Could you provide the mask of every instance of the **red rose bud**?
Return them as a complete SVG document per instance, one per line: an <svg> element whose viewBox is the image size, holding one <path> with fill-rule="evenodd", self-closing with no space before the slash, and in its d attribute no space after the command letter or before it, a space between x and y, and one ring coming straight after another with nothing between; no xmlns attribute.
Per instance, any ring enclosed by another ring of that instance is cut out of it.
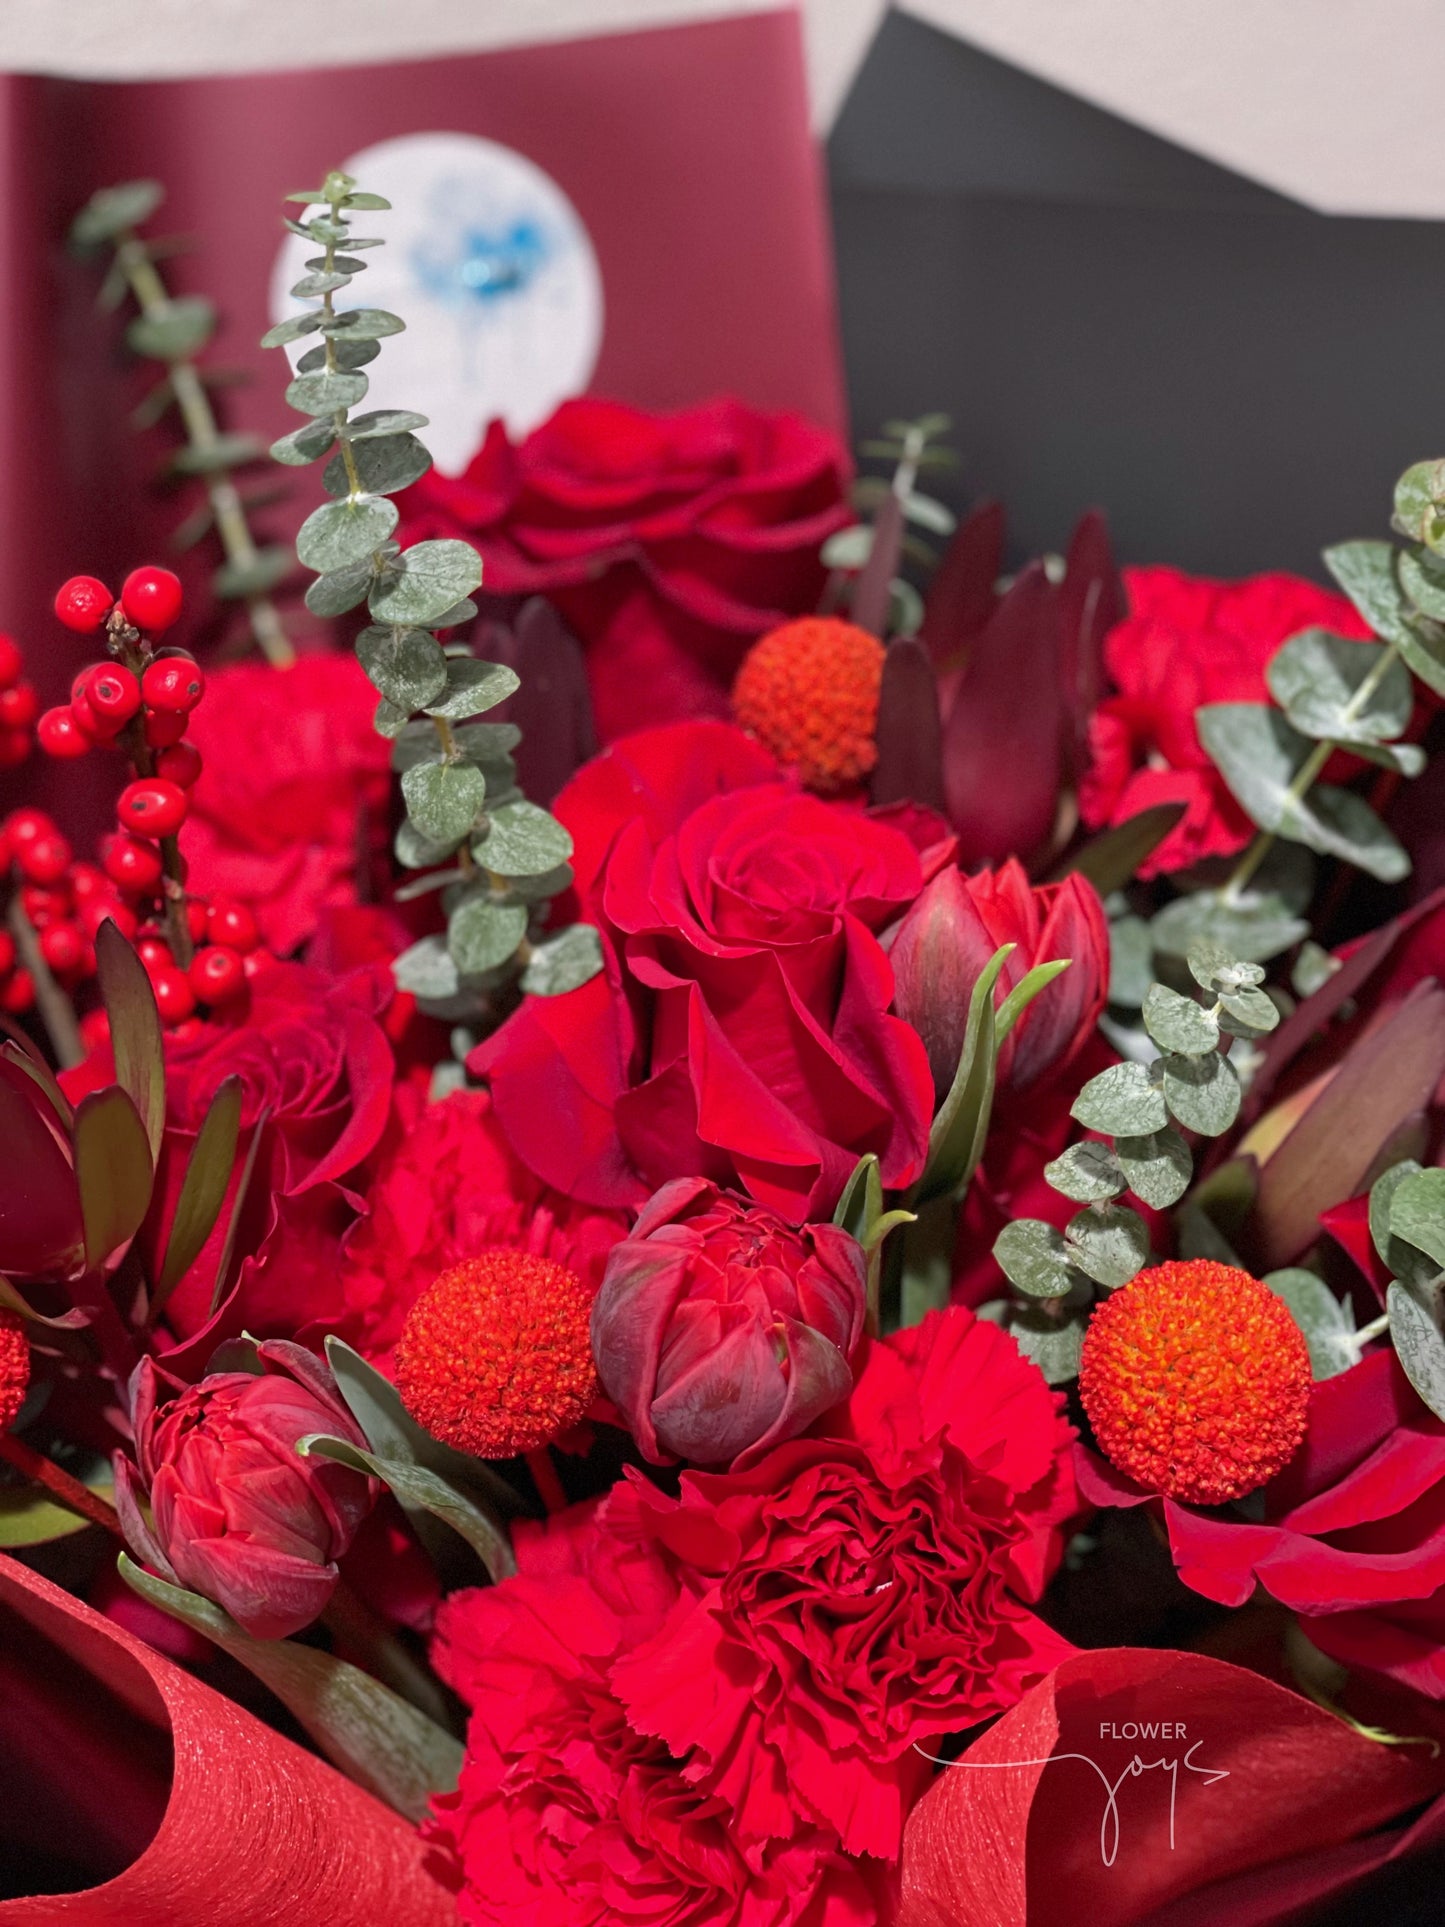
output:
<svg viewBox="0 0 1445 1927"><path fill-rule="evenodd" d="M337 1560L345 1553L376 1498L377 1482L330 1459L299 1456L295 1444L308 1434L323 1433L367 1447L323 1364L300 1345L275 1339L256 1345L262 1371L213 1373L189 1388L171 1380L178 1393L163 1405L162 1375L150 1359L143 1360L131 1384L137 1466L116 1455L116 1503L131 1550L158 1574L215 1602L256 1638L284 1638L312 1623L327 1605L338 1578ZM155 1531L147 1527L138 1502L136 1475L148 1493Z"/></svg>
<svg viewBox="0 0 1445 1927"><path fill-rule="evenodd" d="M1070 958L1072 966L1044 988L1024 1012L1001 1048L998 1072L1000 1090L1022 1091L1061 1071L1088 1040L1103 1009L1108 985L1109 947L1107 920L1096 891L1076 875L1059 884L1031 887L1022 866L1012 858L997 871L966 876L954 869L945 870L924 889L901 923L890 950L895 986L895 1009L920 1033L927 1049L939 1101L947 1093L962 1051L971 994L982 970L1003 943L1017 945L1002 971L995 1000L999 1002L1037 963Z"/></svg>
<svg viewBox="0 0 1445 1927"><path fill-rule="evenodd" d="M630 1237L612 1249L592 1314L592 1343L603 1387L625 1416L645 1456L656 1464L673 1455L707 1466L746 1467L847 1397L853 1383L849 1360L864 1327L867 1258L856 1241L836 1226L815 1223L796 1230L770 1211L702 1179L679 1179L662 1187L643 1209Z"/></svg>
<svg viewBox="0 0 1445 1927"><path fill-rule="evenodd" d="M20 677L23 666L23 658L22 653L12 637L7 634L0 633L0 689L7 689L13 686Z"/></svg>

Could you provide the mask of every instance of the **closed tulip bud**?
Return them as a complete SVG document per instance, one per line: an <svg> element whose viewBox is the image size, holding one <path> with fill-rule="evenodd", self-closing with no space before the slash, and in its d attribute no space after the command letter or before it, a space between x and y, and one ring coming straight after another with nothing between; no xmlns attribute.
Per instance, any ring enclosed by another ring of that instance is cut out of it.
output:
<svg viewBox="0 0 1445 1927"><path fill-rule="evenodd" d="M1019 1094L1059 1074L1090 1038L1106 1001L1109 970L1108 924L1097 893L1084 879L1072 875L1059 884L1031 886L1021 865L1012 858L999 869L966 876L955 870L944 871L921 893L899 926L889 953L895 980L895 1010L920 1033L927 1048L939 1102L948 1090L962 1053L970 998L983 967L1005 942L1016 946L1003 968L995 998L999 1001L1037 964L1067 958L1072 965L1045 987L1023 1013L1001 1048L998 1066L999 1092Z"/></svg>
<svg viewBox="0 0 1445 1927"><path fill-rule="evenodd" d="M131 1385L137 1467L116 1455L116 1503L131 1550L162 1577L209 1598L255 1638L283 1638L306 1627L325 1609L339 1576L336 1562L346 1551L377 1496L377 1481L330 1459L298 1455L296 1441L317 1432L367 1446L324 1365L303 1347L286 1341L265 1341L255 1347L263 1370L213 1373L161 1404L160 1374L149 1359L143 1360ZM136 1499L136 1472L148 1495L155 1531L147 1526Z"/></svg>
<svg viewBox="0 0 1445 1927"><path fill-rule="evenodd" d="M853 1383L849 1360L863 1330L867 1260L857 1241L832 1224L793 1228L772 1212L703 1179L679 1179L661 1188L641 1213L631 1236L612 1249L592 1314L592 1346L602 1384L629 1424L645 1457L657 1463L672 1455L705 1466L738 1468L753 1463L769 1448L797 1435L848 1395Z"/></svg>

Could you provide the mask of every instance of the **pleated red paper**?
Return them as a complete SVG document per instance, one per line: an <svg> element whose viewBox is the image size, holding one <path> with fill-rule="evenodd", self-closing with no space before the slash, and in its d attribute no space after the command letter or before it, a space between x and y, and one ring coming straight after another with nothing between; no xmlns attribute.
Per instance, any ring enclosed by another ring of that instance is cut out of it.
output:
<svg viewBox="0 0 1445 1927"><path fill-rule="evenodd" d="M447 1927L457 1919L452 1898L430 1875L426 1851L411 1828L351 1782L63 1591L8 1558L0 1557L0 1855L13 1893L17 1868L35 1869L34 1886L74 1886L77 1872L97 1882L78 1890L0 1900L0 1923L92 1927L401 1927Z"/></svg>

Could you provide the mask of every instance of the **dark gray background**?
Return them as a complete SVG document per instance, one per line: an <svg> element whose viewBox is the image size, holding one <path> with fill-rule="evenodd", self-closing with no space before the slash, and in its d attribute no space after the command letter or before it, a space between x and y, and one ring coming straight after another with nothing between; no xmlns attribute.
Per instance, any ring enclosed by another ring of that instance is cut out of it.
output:
<svg viewBox="0 0 1445 1927"><path fill-rule="evenodd" d="M1334 539L1385 532L1394 478L1414 459L1445 452L1445 382L1440 365L1445 303L1445 235L1437 223L1322 217L903 15L889 15L836 125L828 154L854 436L871 434L885 417L949 411L963 464L956 482L936 488L956 506L993 494L1007 505L1013 558L1062 546L1077 514L1092 504L1106 509L1121 557L1228 575L1281 566L1320 576L1319 549Z"/></svg>

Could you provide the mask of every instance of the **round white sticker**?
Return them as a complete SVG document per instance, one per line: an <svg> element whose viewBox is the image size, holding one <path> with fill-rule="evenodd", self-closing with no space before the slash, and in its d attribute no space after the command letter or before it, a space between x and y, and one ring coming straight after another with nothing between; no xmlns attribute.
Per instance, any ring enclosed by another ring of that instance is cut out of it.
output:
<svg viewBox="0 0 1445 1927"><path fill-rule="evenodd" d="M393 138L360 151L341 164L361 188L390 200L391 211L351 216L354 234L384 236L386 246L364 252L367 268L338 299L338 305L389 308L405 319L406 331L383 341L380 356L365 368L372 383L364 406L410 408L430 417L423 437L439 470L459 474L479 446L488 423L499 416L516 437L543 421L562 400L585 391L601 347L604 309L600 269L589 236L572 204L548 174L514 150L475 135L431 131ZM273 321L314 305L289 294L317 250L314 242L289 234L278 254L270 285ZM288 349L294 364L311 343L303 338Z"/></svg>

